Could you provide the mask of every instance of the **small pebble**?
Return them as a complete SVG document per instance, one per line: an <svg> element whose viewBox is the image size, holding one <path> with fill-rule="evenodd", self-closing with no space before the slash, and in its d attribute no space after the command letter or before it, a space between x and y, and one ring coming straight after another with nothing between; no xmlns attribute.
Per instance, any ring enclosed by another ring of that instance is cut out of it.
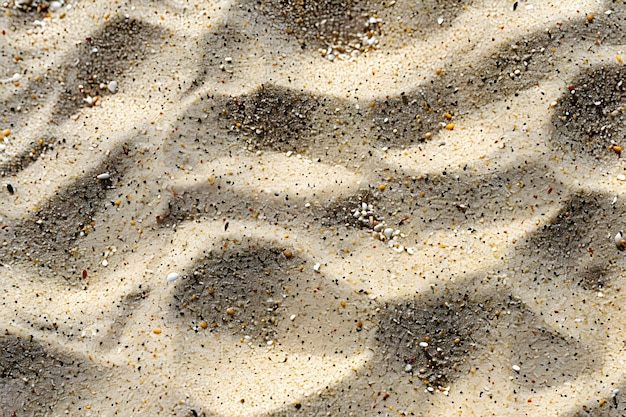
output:
<svg viewBox="0 0 626 417"><path fill-rule="evenodd" d="M162 332L162 329L159 327L157 327L153 329L153 333L158 335L159 334L163 333Z"/></svg>
<svg viewBox="0 0 626 417"><path fill-rule="evenodd" d="M290 320L292 321L295 320L296 316L297 315L293 314L290 316Z"/></svg>
<svg viewBox="0 0 626 417"><path fill-rule="evenodd" d="M386 239L390 239L392 237L394 230L395 229L389 228L385 228L387 229L384 229L383 233L386 238Z"/></svg>
<svg viewBox="0 0 626 417"><path fill-rule="evenodd" d="M115 81L110 81L107 86L107 89L113 94L115 94L118 90L118 83Z"/></svg>
<svg viewBox="0 0 626 417"><path fill-rule="evenodd" d="M426 342L420 342L419 345L420 347L424 348L428 347L428 343Z"/></svg>
<svg viewBox="0 0 626 417"><path fill-rule="evenodd" d="M55 0L55 1L50 2L49 6L49 10L52 12L55 12L61 9L62 5L62 2L58 1Z"/></svg>
<svg viewBox="0 0 626 417"><path fill-rule="evenodd" d="M520 372L521 369L520 366L516 365L513 365L512 368L515 372Z"/></svg>
<svg viewBox="0 0 626 417"><path fill-rule="evenodd" d="M320 263L316 263L313 267L313 270L316 272L320 272L320 267L321 267Z"/></svg>
<svg viewBox="0 0 626 417"><path fill-rule="evenodd" d="M104 266L104 267L108 266L108 262L105 258L102 262L102 266Z"/></svg>
<svg viewBox="0 0 626 417"><path fill-rule="evenodd" d="M175 272L172 272L168 274L167 278L167 282L171 282L177 280L180 276L179 274Z"/></svg>
<svg viewBox="0 0 626 417"><path fill-rule="evenodd" d="M405 372L411 372L412 370L412 366L411 364L407 364L405 367Z"/></svg>
<svg viewBox="0 0 626 417"><path fill-rule="evenodd" d="M110 179L110 173L108 172L104 172L106 173L99 174L97 177L98 180L106 180Z"/></svg>
<svg viewBox="0 0 626 417"><path fill-rule="evenodd" d="M623 174L619 174L618 176L617 174L617 179L620 181L626 181L626 176Z"/></svg>

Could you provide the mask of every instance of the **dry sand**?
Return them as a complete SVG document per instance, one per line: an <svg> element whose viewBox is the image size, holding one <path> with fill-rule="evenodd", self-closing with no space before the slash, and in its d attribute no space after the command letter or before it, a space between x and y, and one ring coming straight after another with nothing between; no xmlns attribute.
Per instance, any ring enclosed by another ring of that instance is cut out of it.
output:
<svg viewBox="0 0 626 417"><path fill-rule="evenodd" d="M619 157L626 129L625 5L623 1L336 1L304 2L293 0L225 2L99 0L4 3L0 20L1 135L0 250L0 416L289 416L293 415L544 416L625 416L626 357L624 253L618 251L612 237L626 224L626 163Z"/></svg>

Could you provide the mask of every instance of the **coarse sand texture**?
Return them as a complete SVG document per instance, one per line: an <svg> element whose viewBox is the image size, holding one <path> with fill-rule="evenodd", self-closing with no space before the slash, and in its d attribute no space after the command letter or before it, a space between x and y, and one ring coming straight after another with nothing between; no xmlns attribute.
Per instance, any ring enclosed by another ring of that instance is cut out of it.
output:
<svg viewBox="0 0 626 417"><path fill-rule="evenodd" d="M626 143L626 8L624 0L323 0L159 1L137 0L6 0L0 17L0 417L47 416L469 416L624 417L626 412L626 161L621 152Z"/></svg>

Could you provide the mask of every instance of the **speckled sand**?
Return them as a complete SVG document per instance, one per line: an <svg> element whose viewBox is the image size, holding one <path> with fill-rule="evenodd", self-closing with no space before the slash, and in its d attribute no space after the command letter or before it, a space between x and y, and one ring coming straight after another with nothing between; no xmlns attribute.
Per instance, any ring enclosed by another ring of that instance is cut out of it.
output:
<svg viewBox="0 0 626 417"><path fill-rule="evenodd" d="M613 237L626 223L626 161L619 155L626 131L626 7L623 1L459 0L320 2L285 0L223 2L99 0L61 3L36 0L3 3L0 21L0 225L0 416L400 416L626 416L625 254L617 250Z"/></svg>

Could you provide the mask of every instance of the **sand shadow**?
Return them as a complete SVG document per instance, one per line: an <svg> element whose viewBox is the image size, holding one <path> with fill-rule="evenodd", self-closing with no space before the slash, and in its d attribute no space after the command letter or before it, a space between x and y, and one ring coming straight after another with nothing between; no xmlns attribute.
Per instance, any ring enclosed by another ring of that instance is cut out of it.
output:
<svg viewBox="0 0 626 417"><path fill-rule="evenodd" d="M123 143L114 148L108 157L96 167L85 173L69 185L61 189L34 211L22 218L9 221L5 219L6 226L1 232L3 238L12 244L0 246L0 256L5 264L16 264L24 266L27 270L34 271L46 279L64 279L66 283L76 284L80 283L82 270L86 269L93 272L101 268L98 264L95 246L86 247L90 234L95 232L100 233L99 228L110 228L110 226L97 224L96 220L102 213L105 205L116 207L115 203L119 198L119 192L113 181L121 181L134 167L133 160L134 146ZM109 173L110 178L103 180L96 177L103 173ZM85 256L85 252L89 253L96 256Z"/></svg>
<svg viewBox="0 0 626 417"><path fill-rule="evenodd" d="M51 66L47 72L20 80L18 90L7 98L0 107L0 115L10 122L4 126L13 131L9 137L10 145L7 149L8 156L0 165L0 176L9 176L21 171L36 161L42 153L52 154L66 139L60 136L58 126L81 109L90 106L84 99L97 97L101 98L112 94L108 87L110 80L122 84L131 71L156 52L148 46L161 38L165 32L160 28L137 19L118 17L112 19L81 42L73 52L62 58L59 64ZM21 129L32 124L32 112L48 112L46 127L46 134L19 142L13 139L22 134Z"/></svg>
<svg viewBox="0 0 626 417"><path fill-rule="evenodd" d="M571 94L565 94L556 107L552 122L553 130L551 138L551 144L574 161L593 166L607 167L616 165L617 161L621 154L619 148L612 149L611 145L616 144L621 147L626 130L624 122L626 107L626 87L623 82L626 72L622 65L615 65L597 66L583 72L570 83Z"/></svg>
<svg viewBox="0 0 626 417"><path fill-rule="evenodd" d="M381 305L378 313L373 314L369 320L375 323L377 329L369 339L368 348L374 352L374 358L352 376L316 395L281 410L271 415L283 416L297 414L318 415L331 410L337 413L358 413L362 415L376 415L388 405L412 415L425 414L432 404L449 401L443 392L457 390L456 385L461 379L472 378L474 374L489 373L504 375L511 373L509 366L504 369L490 364L492 355L505 355L504 363L522 363L523 370L511 378L509 388L511 393L528 394L573 380L582 375L591 367L601 366L602 361L581 341L549 329L537 315L525 307L523 303L487 277L470 277L467 281L448 287L444 294L421 293L414 298L407 298ZM386 381L375 386L369 381Z"/></svg>
<svg viewBox="0 0 626 417"><path fill-rule="evenodd" d="M177 285L170 309L172 319L191 329L220 333L244 342L254 348L266 347L268 343L277 344L290 351L301 351L320 355L344 350L349 351L361 329L357 317L355 302L355 294L332 278L313 271L311 261L295 253L295 249L278 247L266 242L244 237L239 243L227 240L219 242L211 252L196 261ZM349 317L354 317L353 325L341 326L334 325ZM334 326L336 331L331 331L324 326Z"/></svg>
<svg viewBox="0 0 626 417"><path fill-rule="evenodd" d="M0 339L0 416L6 417L26 415L45 415L62 412L57 408L60 402L66 402L71 390L77 402L87 403L85 399L91 398L91 386L100 373L98 369L83 358L76 356L69 356L64 353L51 352L41 343L10 334L4 334ZM83 407L76 406L79 410Z"/></svg>

